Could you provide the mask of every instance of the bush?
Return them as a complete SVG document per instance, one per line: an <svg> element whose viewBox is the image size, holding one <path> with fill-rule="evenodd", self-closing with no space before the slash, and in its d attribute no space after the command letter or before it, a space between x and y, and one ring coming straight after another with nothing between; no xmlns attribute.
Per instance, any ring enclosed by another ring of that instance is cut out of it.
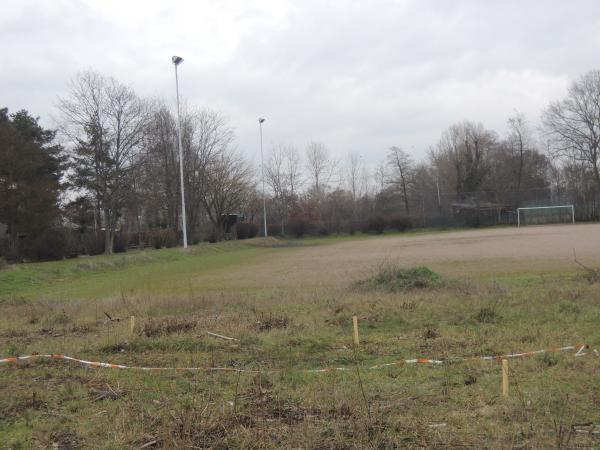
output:
<svg viewBox="0 0 600 450"><path fill-rule="evenodd" d="M172 248L176 247L179 243L179 237L177 233L172 229L164 229L163 232L163 236L164 246L167 248Z"/></svg>
<svg viewBox="0 0 600 450"><path fill-rule="evenodd" d="M330 233L330 231L327 225L322 223L320 224L319 225L317 231L318 235L323 236L328 236Z"/></svg>
<svg viewBox="0 0 600 450"><path fill-rule="evenodd" d="M390 219L389 223L391 228L398 231L402 232L412 228L413 225L411 219L407 217L399 216L395 216Z"/></svg>
<svg viewBox="0 0 600 450"><path fill-rule="evenodd" d="M0 256L4 258L10 262L15 262L19 261L20 257L20 246L18 241L12 240L8 238L0 239Z"/></svg>
<svg viewBox="0 0 600 450"><path fill-rule="evenodd" d="M165 248L171 248L177 246L178 242L178 238L177 234L174 230L170 229L165 229L157 228L149 230L146 234L147 236L147 240L153 248L158 249Z"/></svg>
<svg viewBox="0 0 600 450"><path fill-rule="evenodd" d="M404 269L390 264L386 264L381 266L374 276L356 283L356 287L361 288L381 289L392 292L396 292L417 289L427 288L437 285L441 280L440 276L426 267L420 267Z"/></svg>
<svg viewBox="0 0 600 450"><path fill-rule="evenodd" d="M259 226L253 223L250 223L249 226L250 226L249 231L248 237L251 238L253 238L257 236L259 232Z"/></svg>
<svg viewBox="0 0 600 450"><path fill-rule="evenodd" d="M0 257L0 271L7 270L9 267L9 265L7 261L2 257Z"/></svg>
<svg viewBox="0 0 600 450"><path fill-rule="evenodd" d="M386 225L386 221L384 217L380 216L370 217L366 223L363 228L363 232L368 233L381 234L385 231Z"/></svg>
<svg viewBox="0 0 600 450"><path fill-rule="evenodd" d="M495 307L482 307L474 316L477 321L481 323L494 323L498 321L500 317L496 311Z"/></svg>
<svg viewBox="0 0 600 450"><path fill-rule="evenodd" d="M210 243L214 243L218 242L221 238L222 236L220 232L216 228L212 227L211 228L206 234L204 238L204 240Z"/></svg>
<svg viewBox="0 0 600 450"><path fill-rule="evenodd" d="M119 233L115 235L113 245L113 252L116 253L123 253L127 251L129 242L129 234L127 233Z"/></svg>
<svg viewBox="0 0 600 450"><path fill-rule="evenodd" d="M283 235L281 232L281 225L274 224L270 224L267 226L268 236L274 236L283 237Z"/></svg>
<svg viewBox="0 0 600 450"><path fill-rule="evenodd" d="M78 242L78 253L86 255L95 255L104 253L105 244L104 239L104 232L88 232L79 235Z"/></svg>
<svg viewBox="0 0 600 450"><path fill-rule="evenodd" d="M151 319L145 322L139 331L140 336L153 337L170 334L187 332L196 328L197 324L197 320L192 317L165 317L167 318L155 319Z"/></svg>
<svg viewBox="0 0 600 450"><path fill-rule="evenodd" d="M45 230L26 245L25 256L29 259L42 261L63 259L71 253L67 236L64 230L52 228Z"/></svg>
<svg viewBox="0 0 600 450"><path fill-rule="evenodd" d="M247 223L241 222L237 222L232 228L232 232L236 239L240 240L247 239L248 239L248 234L249 228Z"/></svg>
<svg viewBox="0 0 600 450"><path fill-rule="evenodd" d="M233 226L232 230L236 238L240 240L247 239L255 236L258 232L258 228L255 224L251 223L243 222L238 222Z"/></svg>
<svg viewBox="0 0 600 450"><path fill-rule="evenodd" d="M288 225L288 229L294 236L298 238L302 238L305 234L307 232L308 224L305 219L299 218L294 218L289 221Z"/></svg>

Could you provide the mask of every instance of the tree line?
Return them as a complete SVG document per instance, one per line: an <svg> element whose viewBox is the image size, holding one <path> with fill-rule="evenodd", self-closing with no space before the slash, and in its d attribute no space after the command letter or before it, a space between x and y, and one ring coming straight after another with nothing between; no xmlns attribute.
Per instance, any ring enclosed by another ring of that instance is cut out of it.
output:
<svg viewBox="0 0 600 450"><path fill-rule="evenodd" d="M507 118L507 131L502 135L475 121L462 121L450 126L427 151L427 158L417 162L402 146L391 146L378 166L369 168L361 154L353 152L337 158L323 142L312 141L304 149L278 143L268 151L262 171L252 165L236 147L234 128L223 113L206 108L181 111L181 123L187 227L191 242L250 237L262 233L262 197L260 175L265 174L268 231L271 235L369 232L425 226L480 225L513 222L516 207L575 203L578 220L597 220L600 185L600 71L593 70L574 81L564 99L550 102L535 127L521 112ZM160 99L141 99L132 88L111 77L88 71L77 75L58 102L59 122L56 130L45 129L25 110L10 114L6 108L0 110L0 255L9 260L39 260L126 250L131 247L174 247L181 241L181 213L176 114Z"/></svg>

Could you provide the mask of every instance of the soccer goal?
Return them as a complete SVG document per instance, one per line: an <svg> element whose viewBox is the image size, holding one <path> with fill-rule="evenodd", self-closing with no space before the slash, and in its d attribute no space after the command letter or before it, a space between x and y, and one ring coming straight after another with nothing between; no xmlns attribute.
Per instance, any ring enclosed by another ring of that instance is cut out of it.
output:
<svg viewBox="0 0 600 450"><path fill-rule="evenodd" d="M570 223L575 224L574 205L559 205L555 206L525 207L517 208L517 221L518 227L524 225L554 223Z"/></svg>

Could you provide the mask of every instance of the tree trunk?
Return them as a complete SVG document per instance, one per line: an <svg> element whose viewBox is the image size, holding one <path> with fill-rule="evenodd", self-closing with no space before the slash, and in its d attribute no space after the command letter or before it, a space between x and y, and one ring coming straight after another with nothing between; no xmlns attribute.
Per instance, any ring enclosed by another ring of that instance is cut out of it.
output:
<svg viewBox="0 0 600 450"><path fill-rule="evenodd" d="M108 255L112 254L113 250L114 236L114 227L112 223L112 215L109 209L104 209L105 229L105 245L104 254Z"/></svg>

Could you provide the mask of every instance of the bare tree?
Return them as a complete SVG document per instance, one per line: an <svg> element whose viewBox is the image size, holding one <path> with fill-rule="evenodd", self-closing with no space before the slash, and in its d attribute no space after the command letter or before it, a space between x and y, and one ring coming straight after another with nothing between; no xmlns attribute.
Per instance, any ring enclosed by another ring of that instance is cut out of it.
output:
<svg viewBox="0 0 600 450"><path fill-rule="evenodd" d="M519 112L515 112L515 116L509 117L508 122L509 132L508 141L511 151L517 156L516 185L517 196L516 201L517 207L520 202L520 196L525 160L525 155L529 142L530 136L525 116Z"/></svg>
<svg viewBox="0 0 600 450"><path fill-rule="evenodd" d="M374 181L375 187L375 194L383 192L386 188L388 177L389 177L387 165L385 162L382 162L376 166L373 172Z"/></svg>
<svg viewBox="0 0 600 450"><path fill-rule="evenodd" d="M410 216L409 198L409 189L414 185L414 171L413 162L410 156L403 149L394 146L389 149L387 160L388 161L388 165L392 171L391 176L391 182L399 189L405 208L405 212L407 216Z"/></svg>
<svg viewBox="0 0 600 450"><path fill-rule="evenodd" d="M225 116L218 112L208 109L203 109L197 112L189 113L183 133L183 144L185 168L184 174L186 197L186 211L189 228L197 232L204 212L208 213L210 221L219 231L222 224L220 216L228 202L218 193L214 192L215 186L223 184L224 189L232 183L229 178L214 181L215 173L223 173L228 167L232 170L238 170L238 158L232 154L230 150L234 137L234 133Z"/></svg>
<svg viewBox="0 0 600 450"><path fill-rule="evenodd" d="M352 195L352 198L354 202L364 194L366 189L366 179L365 175L366 171L362 156L350 151L347 156L346 165L346 177L349 189Z"/></svg>
<svg viewBox="0 0 600 450"><path fill-rule="evenodd" d="M285 149L285 157L284 159L285 173L287 177L287 183L289 187L290 196L296 197L303 184L302 162L300 153L296 147L292 146L287 146Z"/></svg>
<svg viewBox="0 0 600 450"><path fill-rule="evenodd" d="M98 209L102 211L105 230L105 253L112 253L114 238L119 219L131 183L131 173L138 162L145 134L151 115L148 103L140 99L131 88L120 83L113 78L103 76L93 72L84 72L72 79L69 96L59 99L58 106L62 114L64 134L71 140L72 182L74 186L90 193L95 199Z"/></svg>
<svg viewBox="0 0 600 450"><path fill-rule="evenodd" d="M227 215L241 211L248 193L253 187L252 180L253 174L249 165L237 152L227 149L214 157L204 170L205 178L203 185L203 189L199 194L208 217L218 234L223 233Z"/></svg>
<svg viewBox="0 0 600 450"><path fill-rule="evenodd" d="M566 98L561 101L551 103L545 111L542 117L543 123L551 139L553 153L558 156L563 156L573 161L585 163L593 175L597 189L600 189L600 70L594 70L585 74L571 85Z"/></svg>
<svg viewBox="0 0 600 450"><path fill-rule="evenodd" d="M448 175L454 179L456 190L460 197L464 198L472 193L480 190L490 170L488 158L490 152L496 144L497 138L494 132L486 129L480 124L467 121L454 125L444 132L435 150L432 151L431 158L439 173L448 173L450 168L452 173Z"/></svg>
<svg viewBox="0 0 600 450"><path fill-rule="evenodd" d="M265 175L266 181L273 194L273 203L275 207L277 216L279 217L281 225L281 233L285 234L285 223L291 206L295 199L295 190L298 189L300 173L299 158L297 150L293 147L288 147L281 145L274 147L265 165Z"/></svg>
<svg viewBox="0 0 600 450"><path fill-rule="evenodd" d="M307 170L312 182L312 188L317 198L321 197L325 191L332 178L336 168L336 163L330 158L329 151L322 142L311 142L306 149L306 158Z"/></svg>
<svg viewBox="0 0 600 450"><path fill-rule="evenodd" d="M144 160L144 169L141 175L144 194L142 200L146 207L146 220L156 226L165 226L176 231L179 229L179 197L179 175L178 150L176 146L177 132L176 120L170 110L163 104L158 103L154 111L146 136L146 152ZM182 123L186 124L185 115Z"/></svg>

